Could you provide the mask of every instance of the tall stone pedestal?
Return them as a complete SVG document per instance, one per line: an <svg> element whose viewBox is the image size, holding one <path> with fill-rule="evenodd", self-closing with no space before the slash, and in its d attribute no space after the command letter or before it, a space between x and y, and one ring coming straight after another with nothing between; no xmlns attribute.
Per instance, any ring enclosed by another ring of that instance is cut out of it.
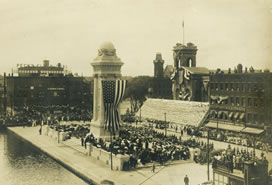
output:
<svg viewBox="0 0 272 185"><path fill-rule="evenodd" d="M110 132L104 129L105 124L104 109L104 103L103 96L102 81L105 80L117 80L121 78L121 67L123 64L120 59L116 55L116 49L115 49L113 44L109 42L105 42L107 43L102 44L98 51L98 55L91 64L93 68L94 73L93 78L94 76L93 110L93 118L91 122L91 133L97 138L101 138L107 140L111 139L110 138Z"/></svg>

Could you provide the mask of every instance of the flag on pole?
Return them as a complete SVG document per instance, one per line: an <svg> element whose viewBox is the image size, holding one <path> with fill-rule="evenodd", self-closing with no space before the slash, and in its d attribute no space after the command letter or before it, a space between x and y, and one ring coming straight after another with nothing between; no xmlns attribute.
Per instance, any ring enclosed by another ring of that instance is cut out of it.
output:
<svg viewBox="0 0 272 185"><path fill-rule="evenodd" d="M183 46L185 41L184 38L184 31L185 33L184 28L184 19L182 22L183 35Z"/></svg>
<svg viewBox="0 0 272 185"><path fill-rule="evenodd" d="M120 116L118 110L118 106L124 96L126 84L126 80L102 80L102 86L104 103L105 123L105 129L110 131L114 133L119 129L120 123Z"/></svg>

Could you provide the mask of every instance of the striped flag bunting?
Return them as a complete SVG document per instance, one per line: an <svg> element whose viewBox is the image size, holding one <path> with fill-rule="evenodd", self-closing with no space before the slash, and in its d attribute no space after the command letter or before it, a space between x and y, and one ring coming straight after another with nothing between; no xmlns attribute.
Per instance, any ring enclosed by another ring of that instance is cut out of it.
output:
<svg viewBox="0 0 272 185"><path fill-rule="evenodd" d="M184 78L188 80L190 80L190 75L191 75L189 71L185 68L184 67L185 72L184 70Z"/></svg>
<svg viewBox="0 0 272 185"><path fill-rule="evenodd" d="M103 95L105 115L105 129L110 131L114 133L119 129L120 123L120 116L118 110L118 106L122 99L124 95L126 86L126 80L102 80L102 85Z"/></svg>

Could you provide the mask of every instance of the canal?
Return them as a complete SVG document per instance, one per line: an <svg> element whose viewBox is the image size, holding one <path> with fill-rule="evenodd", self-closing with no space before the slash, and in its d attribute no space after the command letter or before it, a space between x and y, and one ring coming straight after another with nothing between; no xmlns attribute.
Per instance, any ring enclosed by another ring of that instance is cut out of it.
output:
<svg viewBox="0 0 272 185"><path fill-rule="evenodd" d="M82 180L66 169L52 159L48 156L37 149L33 146L23 141L12 133L5 129L0 129L0 184L7 185L86 185L87 183Z"/></svg>

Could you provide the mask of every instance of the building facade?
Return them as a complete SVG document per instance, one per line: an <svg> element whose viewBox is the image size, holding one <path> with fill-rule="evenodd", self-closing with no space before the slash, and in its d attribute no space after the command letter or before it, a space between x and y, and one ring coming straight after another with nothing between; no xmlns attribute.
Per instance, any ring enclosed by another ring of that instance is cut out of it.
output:
<svg viewBox="0 0 272 185"><path fill-rule="evenodd" d="M71 74L66 74L63 67L58 64L58 66L50 67L49 62L45 61L44 67L38 66L27 66L18 68L18 75L14 76L13 74L6 77L6 95L7 109L8 113L13 114L27 107L41 107L39 108L48 107L61 107L65 106L76 107L90 111L92 107L92 86L93 81L89 79L82 77L75 77Z"/></svg>
<svg viewBox="0 0 272 185"><path fill-rule="evenodd" d="M196 62L197 46L191 43L185 45L178 43L173 48L174 63L174 67L175 71L171 79L172 81L172 94L174 100L193 101L208 102L208 92L209 74L209 70L204 67L196 67Z"/></svg>
<svg viewBox="0 0 272 185"><path fill-rule="evenodd" d="M218 128L218 123L234 125L237 129L242 128L245 128L239 131L247 133L256 134L260 134L264 129L271 128L272 102L272 90L271 86L272 82L272 73L266 71L264 72L256 71L252 68L251 70L243 69L240 63L234 71L229 70L228 72L218 71L210 75L210 83L209 88L210 100L210 112L209 121L212 122L217 123L216 127ZM211 122L209 126L213 126Z"/></svg>

